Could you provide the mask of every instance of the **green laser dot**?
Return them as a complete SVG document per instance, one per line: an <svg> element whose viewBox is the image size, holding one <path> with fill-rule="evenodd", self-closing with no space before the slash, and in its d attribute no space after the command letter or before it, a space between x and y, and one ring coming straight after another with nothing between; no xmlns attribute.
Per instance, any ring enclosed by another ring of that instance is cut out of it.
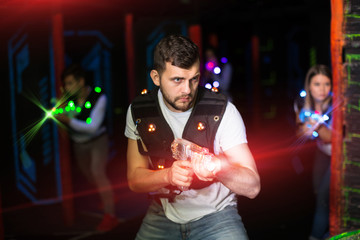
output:
<svg viewBox="0 0 360 240"><path fill-rule="evenodd" d="M80 113L82 109L80 108L82 107L76 107L76 112Z"/></svg>
<svg viewBox="0 0 360 240"><path fill-rule="evenodd" d="M69 101L68 104L69 107L74 107L75 105L74 101Z"/></svg>
<svg viewBox="0 0 360 240"><path fill-rule="evenodd" d="M65 111L69 112L70 111L70 107L68 106L66 106L65 109Z"/></svg>
<svg viewBox="0 0 360 240"><path fill-rule="evenodd" d="M87 125L88 124L91 124L92 120L89 116L86 120Z"/></svg>
<svg viewBox="0 0 360 240"><path fill-rule="evenodd" d="M95 87L94 91L95 89L95 92L99 93L103 90L99 87Z"/></svg>
<svg viewBox="0 0 360 240"><path fill-rule="evenodd" d="M91 108L91 104L88 100L86 103L85 101L85 108L89 108L87 109Z"/></svg>

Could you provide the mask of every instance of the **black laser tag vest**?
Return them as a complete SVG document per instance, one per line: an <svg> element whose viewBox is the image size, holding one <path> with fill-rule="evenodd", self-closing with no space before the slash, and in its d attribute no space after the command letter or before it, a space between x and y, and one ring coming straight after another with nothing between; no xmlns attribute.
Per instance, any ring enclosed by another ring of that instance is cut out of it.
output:
<svg viewBox="0 0 360 240"><path fill-rule="evenodd" d="M167 168L170 167L175 159L172 156L171 147L174 137L172 130L166 121L161 111L158 100L158 88L146 94L142 94L133 100L131 107L133 119L137 127L137 131L141 138L138 142L139 151L142 155L146 155L150 157L152 165L152 169L156 170L163 167ZM219 93L213 92L202 87L199 87L195 104L190 116L184 128L182 138L190 141L200 146L208 148L211 153L215 147L213 146L216 133L221 121L227 105L227 97ZM213 183L201 181L195 176L191 188L197 189L205 187ZM198 131L199 124L206 127ZM143 148L141 141L145 144L146 149Z"/></svg>
<svg viewBox="0 0 360 240"><path fill-rule="evenodd" d="M75 118L84 121L86 121L87 118L90 117L90 114L92 110L97 102L99 98L103 93L101 92L99 93L92 90L88 96L85 102L83 107L82 107L81 111L77 116L76 114ZM91 104L89 106L88 108L86 107L85 106L87 102Z"/></svg>

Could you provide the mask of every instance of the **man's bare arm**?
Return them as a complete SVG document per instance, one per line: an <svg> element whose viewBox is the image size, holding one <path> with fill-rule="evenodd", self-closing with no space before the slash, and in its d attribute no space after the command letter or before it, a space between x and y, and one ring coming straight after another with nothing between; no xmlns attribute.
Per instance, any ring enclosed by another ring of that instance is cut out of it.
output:
<svg viewBox="0 0 360 240"><path fill-rule="evenodd" d="M236 146L224 152L225 158L221 160L221 169L216 175L217 179L234 192L239 195L245 196L249 198L255 198L260 191L260 178L253 157L247 144L244 143Z"/></svg>
<svg viewBox="0 0 360 240"><path fill-rule="evenodd" d="M192 163L195 174L202 180L207 181L211 181L216 178L231 190L237 194L251 198L253 198L257 196L260 190L260 178L258 174L255 162L247 144L240 144L224 152L224 156L215 156L212 161L216 167L212 173L206 169L204 162L202 158L193 158Z"/></svg>

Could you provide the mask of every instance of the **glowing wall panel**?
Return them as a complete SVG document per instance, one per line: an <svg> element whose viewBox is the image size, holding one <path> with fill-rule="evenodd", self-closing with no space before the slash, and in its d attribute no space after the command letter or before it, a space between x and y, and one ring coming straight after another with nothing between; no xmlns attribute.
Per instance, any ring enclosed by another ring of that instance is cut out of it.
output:
<svg viewBox="0 0 360 240"><path fill-rule="evenodd" d="M332 235L353 230L360 229L360 140L360 33L360 2L355 0L343 1L332 0L332 7L332 61L334 85L334 95L333 102L334 108L333 137L331 193L331 213L330 217L331 231Z"/></svg>
<svg viewBox="0 0 360 240"><path fill-rule="evenodd" d="M57 131L55 123L50 120L46 120L44 110L52 108L50 105L51 99L55 97L53 71L52 65L53 59L52 45L47 31L43 34L39 34L39 29L49 29L49 24L41 24L35 28L30 25L22 27L8 39L8 56L10 91L11 137L14 160L15 180L16 189L22 193L27 199L34 203L49 203L60 200L58 197L62 195L58 155L56 154L58 146L57 138Z"/></svg>

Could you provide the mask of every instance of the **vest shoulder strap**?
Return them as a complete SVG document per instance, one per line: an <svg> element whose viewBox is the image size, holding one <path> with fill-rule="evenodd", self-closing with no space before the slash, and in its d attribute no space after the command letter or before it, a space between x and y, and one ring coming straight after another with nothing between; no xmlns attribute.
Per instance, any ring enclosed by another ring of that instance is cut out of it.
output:
<svg viewBox="0 0 360 240"><path fill-rule="evenodd" d="M170 146L174 138L172 131L170 127L167 123L161 111L158 101L157 92L158 94L158 88L153 89L153 90L146 94L141 95L134 99L131 106L132 114L133 119L137 128L138 133L140 136L148 151L145 151L139 141L138 142L139 149L141 154L151 156L157 158L172 158L171 148L165 146Z"/></svg>
<svg viewBox="0 0 360 240"><path fill-rule="evenodd" d="M213 153L213 145L216 134L219 126L224 114L227 104L227 97L223 94L210 91L202 87L199 87L198 95L196 104L186 125L183 132L183 138L193 142L201 146L206 147Z"/></svg>

